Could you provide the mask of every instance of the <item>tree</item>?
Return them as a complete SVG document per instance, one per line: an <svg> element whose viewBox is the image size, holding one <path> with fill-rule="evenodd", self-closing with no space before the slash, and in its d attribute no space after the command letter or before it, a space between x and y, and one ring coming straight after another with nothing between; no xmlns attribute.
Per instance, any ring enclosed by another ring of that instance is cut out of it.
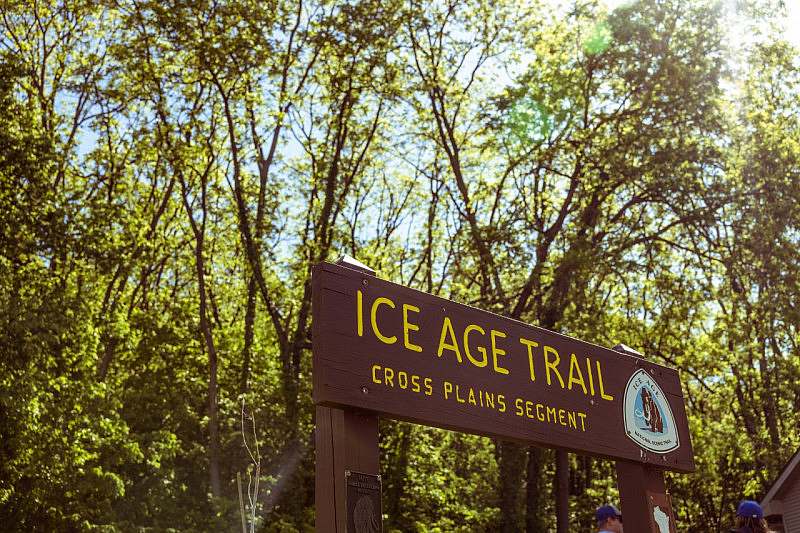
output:
<svg viewBox="0 0 800 533"><path fill-rule="evenodd" d="M458 114L490 44L462 45L462 50L480 49L473 74L441 73L441 65L463 65L467 62L445 57L443 41L452 36L447 24L460 11L453 5L420 30L410 30L420 84L428 99L418 107L434 124L432 139L446 156L453 182L451 198L468 228L464 235L471 246L468 258L456 262L461 269L478 273L470 282L479 295L474 302L515 318L524 318L550 329L559 327L567 309L599 294L590 285L594 279L612 284L622 270L636 266L638 257L647 258L647 247L656 241L669 243L676 233L710 218L719 204L703 170L717 161L715 147L704 138L717 132L714 107L721 62L719 30L715 30L713 11L666 3L642 3L618 10L615 18L596 25L591 7L576 9L565 22L552 22L528 40L533 57L528 70L498 103L499 114L489 125L507 125L508 136L491 135L492 129L474 130L474 122ZM503 530L518 530L522 521L516 497L525 460L515 445L499 444ZM534 532L545 527L533 517L544 516L536 490L528 492L528 529ZM541 454L532 450L527 487L539 488ZM561 492L566 491L568 475L563 457L557 475ZM561 507L559 531L566 530L566 507ZM468 13L477 20L495 20L483 14ZM527 272L514 268L519 263L531 265ZM491 43L495 33L487 33L484 42ZM491 180L475 178L496 172ZM471 169L477 177L465 177Z"/></svg>
<svg viewBox="0 0 800 533"><path fill-rule="evenodd" d="M719 5L709 1L645 0L625 4L610 14L591 0L557 8L549 2L531 4L241 1L0 3L0 58L0 292L0 518L23 529L168 529L216 531L240 526L236 479L253 463L241 438L241 405L247 403L259 433L259 495L248 511L264 518L267 531L308 531L313 519L310 266L347 251L395 282L607 345L623 342L682 372L699 474L669 478L686 527L709 532L724 527L740 488L757 498L790 450L796 448L800 374L797 362L797 51L767 32L752 43L737 95L732 95ZM384 420L381 426L387 529L547 531L543 518L559 514L559 528L588 528L596 505L615 498L613 463ZM755 25L772 21L770 3L748 2Z"/></svg>

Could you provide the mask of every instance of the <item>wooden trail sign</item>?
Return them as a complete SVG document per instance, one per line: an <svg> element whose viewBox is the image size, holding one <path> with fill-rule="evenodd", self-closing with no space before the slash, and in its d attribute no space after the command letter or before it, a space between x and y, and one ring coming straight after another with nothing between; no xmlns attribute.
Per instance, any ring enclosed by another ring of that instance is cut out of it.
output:
<svg viewBox="0 0 800 533"><path fill-rule="evenodd" d="M641 359L375 278L339 265L323 264L316 266L312 277L314 310L314 402L322 406L359 408L384 416L460 431L516 440L611 458L655 463L660 467L681 471L695 470L679 377L676 371ZM632 416L624 416L628 407Z"/></svg>
<svg viewBox="0 0 800 533"><path fill-rule="evenodd" d="M364 272L337 264L322 263L315 266L312 274L313 330L313 394L318 416L332 421L339 409L365 417L384 417L625 461L626 465L690 472L695 468L679 375L675 370L619 352L382 280ZM659 474L647 490L663 491L663 477ZM336 438L358 440L357 436L343 428ZM377 454L367 462L377 463Z"/></svg>

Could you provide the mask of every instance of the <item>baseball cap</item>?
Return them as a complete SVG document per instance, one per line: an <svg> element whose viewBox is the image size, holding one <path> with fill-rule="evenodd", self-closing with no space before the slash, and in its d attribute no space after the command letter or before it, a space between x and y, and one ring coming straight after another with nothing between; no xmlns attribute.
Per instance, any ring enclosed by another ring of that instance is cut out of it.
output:
<svg viewBox="0 0 800 533"><path fill-rule="evenodd" d="M617 518L621 520L622 516L618 509L613 505L603 505L597 509L595 514L597 522L602 522L610 518Z"/></svg>
<svg viewBox="0 0 800 533"><path fill-rule="evenodd" d="M744 500L739 503L736 515L740 517L762 519L763 517L763 511L761 507L757 502L750 500Z"/></svg>

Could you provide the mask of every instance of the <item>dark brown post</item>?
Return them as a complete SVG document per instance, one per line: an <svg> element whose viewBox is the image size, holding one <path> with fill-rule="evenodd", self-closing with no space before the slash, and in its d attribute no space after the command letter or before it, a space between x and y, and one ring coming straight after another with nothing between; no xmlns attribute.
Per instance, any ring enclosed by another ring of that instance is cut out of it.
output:
<svg viewBox="0 0 800 533"><path fill-rule="evenodd" d="M616 464L621 504L621 510L626 530L638 533L676 533L676 525L670 499L665 486L663 471L643 464L628 461L618 460ZM663 526L656 522L659 518ZM669 529L662 529L665 525Z"/></svg>
<svg viewBox="0 0 800 533"><path fill-rule="evenodd" d="M341 409L316 406L316 457L315 480L316 532L321 533L347 533L347 485L346 472L357 472L379 476L379 417L353 409ZM338 260L337 264L374 276L375 271L351 257L345 255Z"/></svg>
<svg viewBox="0 0 800 533"><path fill-rule="evenodd" d="M568 452L561 450L556 450L555 457L556 455L556 492L555 490L556 503L557 533L568 533L569 529L569 456Z"/></svg>
<svg viewBox="0 0 800 533"><path fill-rule="evenodd" d="M663 471L645 464L622 460L617 460L616 465L622 512L625 526L629 531L653 533L676 533L676 528L674 514L671 507L671 501L665 485ZM642 358L642 354L623 344L618 344L614 350L636 357Z"/></svg>
<svg viewBox="0 0 800 533"><path fill-rule="evenodd" d="M318 533L347 533L346 482L345 472L349 470L374 475L379 475L378 417L370 414L362 414L352 410L345 410L317 406L316 411L316 478L315 483L316 529Z"/></svg>

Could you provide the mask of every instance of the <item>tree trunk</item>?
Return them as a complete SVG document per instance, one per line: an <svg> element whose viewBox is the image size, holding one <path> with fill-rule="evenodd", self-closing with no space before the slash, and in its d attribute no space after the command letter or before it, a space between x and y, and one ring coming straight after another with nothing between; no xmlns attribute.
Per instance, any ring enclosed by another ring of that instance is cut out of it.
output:
<svg viewBox="0 0 800 533"><path fill-rule="evenodd" d="M400 519L400 502L402 494L405 489L405 483L406 475L409 459L409 455L412 433L415 427L411 425L405 425L398 447L398 451L391 467L391 472L386 492L386 511L388 516L389 524L397 528L403 528Z"/></svg>
<svg viewBox="0 0 800 533"><path fill-rule="evenodd" d="M548 521L546 520L543 511L544 507L543 486L541 482L545 465L547 459L545 450L541 448L530 446L528 450L527 481L526 492L526 533L541 533L546 531Z"/></svg>
<svg viewBox="0 0 800 533"><path fill-rule="evenodd" d="M200 326L208 354L208 367L209 371L208 394L209 433L210 440L209 451L209 472L212 495L216 498L221 496L221 489L219 467L219 433L217 387L218 360L210 325L207 316L207 308L203 253L203 238L201 234L197 239L196 254L196 262L198 277L198 290L200 297Z"/></svg>
<svg viewBox="0 0 800 533"><path fill-rule="evenodd" d="M520 445L502 441L497 444L499 453L500 495L500 503L501 515L500 530L504 533L516 533L522 529L523 519L523 511L520 500L520 490L522 483L522 476L525 465L525 450Z"/></svg>
<svg viewBox="0 0 800 533"><path fill-rule="evenodd" d="M199 303L199 319L201 332L208 355L209 374L208 389L209 442L209 469L210 483L212 495L216 498L221 497L221 489L219 465L220 446L219 441L218 392L218 359L210 323L208 319L208 311L207 292L205 275L204 242L207 213L207 183L209 166L206 172L201 174L201 202L202 217L199 224L193 216L193 210L189 200L188 186L182 174L178 173L182 189L182 199L195 239L195 263L197 275Z"/></svg>
<svg viewBox="0 0 800 533"><path fill-rule="evenodd" d="M254 324L256 313L256 285L255 276L251 275L248 283L244 330L244 343L242 357L242 367L240 379L240 393L245 394L249 388L249 374L250 372L252 347L254 338Z"/></svg>
<svg viewBox="0 0 800 533"><path fill-rule="evenodd" d="M767 340L762 338L758 340L761 348L760 356L758 361L761 378L763 386L763 395L762 399L765 422L770 439L770 443L773 449L780 449L781 445L780 432L777 420L777 407L773 393L775 389L772 380L772 371L769 367L766 354L767 345Z"/></svg>
<svg viewBox="0 0 800 533"><path fill-rule="evenodd" d="M568 452L561 450L556 450L556 469L555 473L556 499L556 507L557 533L568 533L569 527L569 457Z"/></svg>

